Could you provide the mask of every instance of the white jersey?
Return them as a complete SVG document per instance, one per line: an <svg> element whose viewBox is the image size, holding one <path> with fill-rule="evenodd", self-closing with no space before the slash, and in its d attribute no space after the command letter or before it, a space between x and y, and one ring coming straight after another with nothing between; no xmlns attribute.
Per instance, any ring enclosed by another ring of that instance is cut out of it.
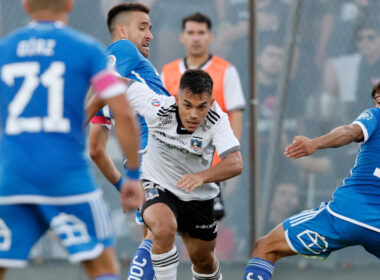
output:
<svg viewBox="0 0 380 280"><path fill-rule="evenodd" d="M142 164L142 178L153 182L159 185L159 188L166 189L174 194L180 199L185 201L194 200L206 200L211 199L217 196L219 192L218 186L214 183L206 183L189 193L177 187L177 181L186 174L193 174L210 168L212 161L215 149L223 160L230 153L240 150L240 145L231 128L227 114L222 111L216 101L212 106L206 118L197 130L191 133L184 129L179 119L175 98L156 94L148 87L144 84L135 82L128 88L127 94L131 104L137 112L144 117L149 129L149 134L147 152L143 157Z"/></svg>

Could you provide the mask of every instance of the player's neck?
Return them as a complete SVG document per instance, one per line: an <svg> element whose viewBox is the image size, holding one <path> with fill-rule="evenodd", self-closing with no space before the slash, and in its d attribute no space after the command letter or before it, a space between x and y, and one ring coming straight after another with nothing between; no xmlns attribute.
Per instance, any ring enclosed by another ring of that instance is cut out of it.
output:
<svg viewBox="0 0 380 280"><path fill-rule="evenodd" d="M191 69L197 68L198 69L202 67L209 59L210 58L210 54L208 52L199 56L194 56L188 55L186 58L186 63L188 68Z"/></svg>
<svg viewBox="0 0 380 280"><path fill-rule="evenodd" d="M32 20L39 21L60 21L66 23L67 23L67 14L65 13L52 13L49 11L38 11L34 12L30 15Z"/></svg>

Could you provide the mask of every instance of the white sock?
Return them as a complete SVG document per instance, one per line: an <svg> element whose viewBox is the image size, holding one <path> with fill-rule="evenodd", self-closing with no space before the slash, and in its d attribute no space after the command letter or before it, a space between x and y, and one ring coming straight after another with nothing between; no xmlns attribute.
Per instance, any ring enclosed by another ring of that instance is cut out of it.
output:
<svg viewBox="0 0 380 280"><path fill-rule="evenodd" d="M176 280L177 272L177 268L179 263L179 259L177 249L175 245L169 252L161 254L155 254L151 253L151 257L153 266L155 272L155 276L157 280Z"/></svg>
<svg viewBox="0 0 380 280"><path fill-rule="evenodd" d="M195 272L193 266L192 267L193 280L222 280L222 275L220 271L220 266L218 261L218 265L216 271L210 274L202 274Z"/></svg>

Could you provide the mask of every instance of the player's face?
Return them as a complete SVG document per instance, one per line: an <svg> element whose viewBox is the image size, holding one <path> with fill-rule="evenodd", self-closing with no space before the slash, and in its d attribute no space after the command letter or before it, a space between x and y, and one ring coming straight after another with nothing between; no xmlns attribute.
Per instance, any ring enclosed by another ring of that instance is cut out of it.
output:
<svg viewBox="0 0 380 280"><path fill-rule="evenodd" d="M380 92L376 92L373 99L376 107L380 107Z"/></svg>
<svg viewBox="0 0 380 280"><path fill-rule="evenodd" d="M380 52L380 37L375 30L371 29L362 29L358 34L356 42L358 48L361 53L368 58L376 57L377 58L379 56Z"/></svg>
<svg viewBox="0 0 380 280"><path fill-rule="evenodd" d="M193 56L200 56L205 54L209 52L208 48L213 38L212 33L208 29L206 23L201 23L190 21L188 21L185 26L185 28L180 36L180 41L184 44L187 54Z"/></svg>
<svg viewBox="0 0 380 280"><path fill-rule="evenodd" d="M149 15L143 12L135 11L131 13L129 23L127 27L127 39L134 43L138 49L145 58L149 57L149 46L150 42L153 38L151 31L152 26L150 20Z"/></svg>
<svg viewBox="0 0 380 280"><path fill-rule="evenodd" d="M191 132L195 131L203 122L206 117L213 102L213 99L211 94L207 92L200 94L194 94L188 90L184 90L180 89L178 94L176 97L176 104L177 102L179 116L183 126L187 130Z"/></svg>
<svg viewBox="0 0 380 280"><path fill-rule="evenodd" d="M263 70L266 74L273 75L277 75L281 72L283 64L284 56L284 50L281 48L274 45L268 45L263 51L259 58L260 69Z"/></svg>

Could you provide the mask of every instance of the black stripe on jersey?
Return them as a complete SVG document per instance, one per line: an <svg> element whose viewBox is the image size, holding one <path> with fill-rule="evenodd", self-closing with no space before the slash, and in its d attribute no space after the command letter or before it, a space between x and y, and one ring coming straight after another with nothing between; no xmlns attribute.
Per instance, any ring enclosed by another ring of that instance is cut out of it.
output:
<svg viewBox="0 0 380 280"><path fill-rule="evenodd" d="M167 112L160 112L160 111L156 114L159 116L160 116L164 117L169 115L169 113L174 113L177 111L175 110L171 110Z"/></svg>
<svg viewBox="0 0 380 280"><path fill-rule="evenodd" d="M207 116L212 119L216 122L218 119L213 115L209 113Z"/></svg>
<svg viewBox="0 0 380 280"><path fill-rule="evenodd" d="M169 111L176 110L176 105L174 104L172 105L167 108L162 107L158 110L160 111L158 112L165 113Z"/></svg>
<svg viewBox="0 0 380 280"><path fill-rule="evenodd" d="M209 112L209 114L211 114L217 118L218 120L220 117L220 115L214 111L210 109Z"/></svg>
<svg viewBox="0 0 380 280"><path fill-rule="evenodd" d="M208 121L209 121L213 124L215 124L215 121L209 117L209 115L206 116L206 117Z"/></svg>

